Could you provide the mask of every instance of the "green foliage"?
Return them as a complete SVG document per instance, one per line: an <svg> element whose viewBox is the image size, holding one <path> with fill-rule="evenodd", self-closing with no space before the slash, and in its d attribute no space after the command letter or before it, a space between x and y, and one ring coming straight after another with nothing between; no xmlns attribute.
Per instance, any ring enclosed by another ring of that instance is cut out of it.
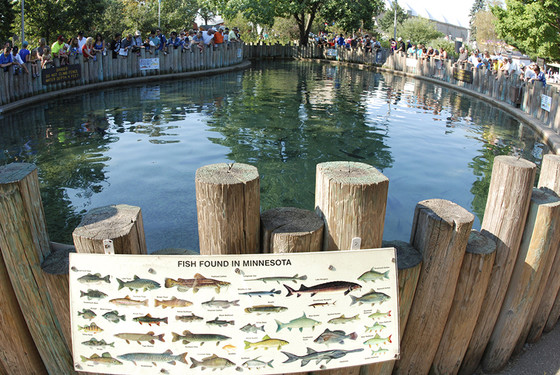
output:
<svg viewBox="0 0 560 375"><path fill-rule="evenodd" d="M383 10L384 6L383 2L379 0L358 0L347 3L343 5L340 1L333 0L326 2L322 12L324 20L330 23L335 22L335 25L345 32L350 32L360 29L373 29L373 17L380 13Z"/></svg>
<svg viewBox="0 0 560 375"><path fill-rule="evenodd" d="M475 18L478 12L484 10L486 7L486 1L484 0L475 0L471 9L469 13L469 25L471 29L471 40L477 40L477 29L475 23L474 25Z"/></svg>
<svg viewBox="0 0 560 375"><path fill-rule="evenodd" d="M0 0L0 41L3 43L10 38L12 34L11 29L16 17L16 11L14 7L14 3L10 0Z"/></svg>
<svg viewBox="0 0 560 375"><path fill-rule="evenodd" d="M427 44L435 39L440 38L445 35L436 29L435 23L425 18L417 17L408 19L397 29L398 35L404 39L408 39L418 44L421 43L426 45Z"/></svg>
<svg viewBox="0 0 560 375"><path fill-rule="evenodd" d="M496 28L498 35L517 48L522 52L528 54L533 58L540 57L555 61L560 61L560 2L556 0L524 1L523 0L506 0L506 9L495 5L491 7L493 14L497 17Z"/></svg>
<svg viewBox="0 0 560 375"><path fill-rule="evenodd" d="M394 29L394 13L395 9L392 1L391 3L391 7L385 10L385 13L377 21L379 28L386 33L392 36ZM396 6L397 12L397 28L402 25L404 21L405 21L409 18L408 15L401 6L397 2Z"/></svg>
<svg viewBox="0 0 560 375"><path fill-rule="evenodd" d="M458 58L458 54L455 51L455 46L454 42L449 41L444 38L438 38L438 39L431 41L430 44L434 49L440 50L443 48L447 51L449 59L450 58Z"/></svg>

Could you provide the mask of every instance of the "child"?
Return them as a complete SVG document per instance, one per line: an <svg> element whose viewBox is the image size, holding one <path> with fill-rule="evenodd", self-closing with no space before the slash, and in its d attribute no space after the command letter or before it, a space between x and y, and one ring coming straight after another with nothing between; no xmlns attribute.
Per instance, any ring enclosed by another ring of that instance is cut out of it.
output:
<svg viewBox="0 0 560 375"><path fill-rule="evenodd" d="M35 78L39 76L40 72L40 68L39 64L41 63L40 59L38 55L37 49L33 49L27 59L27 60L31 65L32 77Z"/></svg>
<svg viewBox="0 0 560 375"><path fill-rule="evenodd" d="M53 66L53 63L51 51L50 47L46 46L45 46L43 50L43 53L41 57L41 69L45 69L49 68Z"/></svg>

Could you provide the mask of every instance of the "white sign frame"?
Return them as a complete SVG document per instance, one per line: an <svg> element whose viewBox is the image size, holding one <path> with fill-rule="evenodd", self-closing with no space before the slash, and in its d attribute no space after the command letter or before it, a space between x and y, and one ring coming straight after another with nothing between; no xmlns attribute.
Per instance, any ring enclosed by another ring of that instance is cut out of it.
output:
<svg viewBox="0 0 560 375"><path fill-rule="evenodd" d="M146 58L144 59L139 59L139 68L141 71L148 70L156 70L160 69L160 62L159 58Z"/></svg>
<svg viewBox="0 0 560 375"><path fill-rule="evenodd" d="M542 94L541 97L541 109L546 110L544 111L550 112L551 108L552 101L552 97Z"/></svg>

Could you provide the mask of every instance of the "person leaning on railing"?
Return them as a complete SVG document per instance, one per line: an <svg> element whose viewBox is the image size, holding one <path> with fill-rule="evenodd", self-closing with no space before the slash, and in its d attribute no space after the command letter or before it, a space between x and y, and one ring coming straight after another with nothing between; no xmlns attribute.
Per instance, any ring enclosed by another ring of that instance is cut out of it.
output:
<svg viewBox="0 0 560 375"><path fill-rule="evenodd" d="M8 71L10 66L14 65L13 57L11 53L11 47L9 43L4 44L4 49L2 54L0 54L0 68L3 68L6 73Z"/></svg>
<svg viewBox="0 0 560 375"><path fill-rule="evenodd" d="M51 50L53 57L58 57L60 60L60 64L65 66L68 62L68 55L66 51L65 50L65 45L64 41L65 39L63 35L58 35L57 39L53 44L51 47Z"/></svg>
<svg viewBox="0 0 560 375"><path fill-rule="evenodd" d="M82 53L85 61L91 59L94 61L96 60L96 53L93 48L94 40L91 36L86 39L86 42L82 48Z"/></svg>

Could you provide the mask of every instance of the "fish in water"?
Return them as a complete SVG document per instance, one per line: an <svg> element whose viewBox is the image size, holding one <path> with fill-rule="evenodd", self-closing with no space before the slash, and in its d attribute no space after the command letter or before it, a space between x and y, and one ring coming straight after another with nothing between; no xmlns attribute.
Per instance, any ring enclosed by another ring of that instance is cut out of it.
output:
<svg viewBox="0 0 560 375"><path fill-rule="evenodd" d="M319 302L311 304L309 306L314 308L318 307L322 307L332 305L334 306L336 303L336 301L335 300L332 304L328 302Z"/></svg>
<svg viewBox="0 0 560 375"><path fill-rule="evenodd" d="M366 332L370 332L374 331L376 332L386 328L386 326L379 323L380 322L375 322L371 327L365 326Z"/></svg>
<svg viewBox="0 0 560 375"><path fill-rule="evenodd" d="M312 328L313 331L316 325L320 325L320 322L306 317L305 312L301 317L294 319L289 322L285 323L279 322L281 321L276 320L277 328L276 332L279 332L281 329L286 328L291 331L293 329L299 329L301 333L304 328Z"/></svg>
<svg viewBox="0 0 560 375"><path fill-rule="evenodd" d="M171 278L165 278L165 288L171 288L176 286L178 291L184 292L190 290L188 289L193 289L193 293L197 293L199 289L204 288L211 288L215 289L216 293L220 293L221 287L227 287L231 284L229 282L206 278L202 274L196 273L192 279L182 279L180 278L176 280Z"/></svg>
<svg viewBox="0 0 560 375"><path fill-rule="evenodd" d="M81 357L82 362L92 362L96 364L113 365L122 365L123 363L114 358L107 351L100 356L96 354L94 354L89 358L82 356Z"/></svg>
<svg viewBox="0 0 560 375"><path fill-rule="evenodd" d="M272 368L273 368L272 363L274 359L273 359L268 362L266 362L259 360L260 356L255 358L247 361L242 364L241 366L249 369L257 369L262 368L268 366Z"/></svg>
<svg viewBox="0 0 560 375"><path fill-rule="evenodd" d="M91 346L101 347L104 346L109 346L114 347L114 342L112 343L106 343L104 339L100 340L98 340L92 337L90 340L82 342L82 345Z"/></svg>
<svg viewBox="0 0 560 375"><path fill-rule="evenodd" d="M192 322L196 321L203 320L203 318L195 315L192 312L191 315L188 315L176 316L176 320L184 322Z"/></svg>
<svg viewBox="0 0 560 375"><path fill-rule="evenodd" d="M162 342L165 342L164 338L163 338L165 334L155 335L153 331L151 331L147 333L120 333L113 335L116 337L125 340L129 345L131 341L135 341L139 344L144 341L144 342L148 342L153 345L157 339Z"/></svg>
<svg viewBox="0 0 560 375"><path fill-rule="evenodd" d="M217 316L214 320L208 321L206 323L207 325L214 326L225 327L229 325L234 325L235 322L233 320L229 321L223 320L219 320Z"/></svg>
<svg viewBox="0 0 560 375"><path fill-rule="evenodd" d="M178 298L174 297L168 300L161 300L155 299L155 307L162 306L164 309L168 307L172 308L181 307L187 307L192 305L193 303L189 301L181 299L176 299Z"/></svg>
<svg viewBox="0 0 560 375"><path fill-rule="evenodd" d="M146 323L150 326L152 325L150 324L155 324L159 326L162 322L166 324L168 324L168 317L160 318L155 318L153 317L149 314L146 315L141 317L137 317L133 318L133 321L138 322L141 324Z"/></svg>
<svg viewBox="0 0 560 375"><path fill-rule="evenodd" d="M212 356L204 358L200 361L197 360L191 357L190 359L193 364L189 368L194 368L201 367L202 370L205 370L207 368L211 368L214 370L218 369L222 370L226 368L236 366L233 362L225 358L218 357L215 353Z"/></svg>
<svg viewBox="0 0 560 375"><path fill-rule="evenodd" d="M133 280L125 282L117 278L118 285L118 290L125 288L129 288L130 291L135 290L137 291L142 290L144 291L158 289L160 288L160 284L153 280L140 278L135 274Z"/></svg>
<svg viewBox="0 0 560 375"><path fill-rule="evenodd" d="M332 359L336 359L341 358L350 353L359 352L363 351L365 349L361 348L350 350L328 350L319 352L314 350L310 348L307 348L307 354L300 356L289 353L283 351L282 353L286 355L288 359L282 363L290 363L301 359L301 367L306 366L309 362L315 360L317 365L323 360L329 363Z"/></svg>
<svg viewBox="0 0 560 375"><path fill-rule="evenodd" d="M284 284L284 286L288 291L286 296L290 296L296 294L298 298L305 293L310 294L312 297L319 293L331 293L344 291L344 295L346 295L352 291L356 289L360 289L361 285L352 282L340 281L333 281L329 282L323 283L308 287L302 284L299 290L295 290L289 286Z"/></svg>
<svg viewBox="0 0 560 375"><path fill-rule="evenodd" d="M387 317L391 317L391 310L390 310L386 312L382 312L379 310L376 311L376 312L369 315L368 317L374 319L381 319Z"/></svg>
<svg viewBox="0 0 560 375"><path fill-rule="evenodd" d="M389 279L389 273L390 271L383 272L383 273L375 271L373 267L371 270L364 273L360 276L359 275L358 280L363 281L365 282L370 281L374 282L378 280Z"/></svg>
<svg viewBox="0 0 560 375"><path fill-rule="evenodd" d="M96 325L95 322L94 322L89 325L83 326L78 326L78 329L87 332L97 333L103 331L103 329Z"/></svg>
<svg viewBox="0 0 560 375"><path fill-rule="evenodd" d="M256 342L252 343L248 341L244 341L245 345L245 350L246 350L252 347L253 349L261 348L266 350L270 348L277 348L277 350L280 350L283 345L285 345L289 344L289 342L281 339L271 338L267 335L265 335L261 341Z"/></svg>
<svg viewBox="0 0 560 375"><path fill-rule="evenodd" d="M257 325L248 323L243 327L239 329L242 331L248 333L257 333L259 330L264 332L264 325L263 325L259 327Z"/></svg>
<svg viewBox="0 0 560 375"><path fill-rule="evenodd" d="M98 290L94 290L90 289L86 292L80 291L80 297L86 297L89 299L87 300L97 299L99 300L104 298L108 295Z"/></svg>
<svg viewBox="0 0 560 375"><path fill-rule="evenodd" d="M390 335L387 337L383 338L378 334L377 333L374 337L365 341L364 344L369 345L370 349L372 345L379 345L389 342L387 343L392 343L391 339L392 335Z"/></svg>
<svg viewBox="0 0 560 375"><path fill-rule="evenodd" d="M212 333L210 334L196 334L189 331L185 330L182 335L172 332L173 337L172 342L180 341L184 344L187 344L191 342L200 342L202 346L206 342L216 342L216 346L221 342L232 338L227 336Z"/></svg>
<svg viewBox="0 0 560 375"><path fill-rule="evenodd" d="M79 310L78 315L83 317L85 319L91 320L97 316L97 314L91 310L89 309L84 309L80 312Z"/></svg>
<svg viewBox="0 0 560 375"><path fill-rule="evenodd" d="M117 315L119 314L118 311L114 310L116 311L111 311L104 314L103 315L104 318L109 321L113 323L117 323L120 321L125 321L125 315Z"/></svg>
<svg viewBox="0 0 560 375"><path fill-rule="evenodd" d="M282 306L266 305L256 305L258 306L254 306L246 308L245 307L245 312L250 313L255 313L259 314L263 313L267 314L274 313L279 313L279 312L287 310L287 307Z"/></svg>
<svg viewBox="0 0 560 375"><path fill-rule="evenodd" d="M343 153L345 153L344 154L353 158L360 159L365 159L365 157L359 155L354 152L358 152L358 149L353 152L347 152L341 149L338 150Z"/></svg>
<svg viewBox="0 0 560 375"><path fill-rule="evenodd" d="M359 297L351 296L350 296L352 300L351 305L354 305L355 303L359 303L359 305L369 303L369 304L382 303L392 298L388 295L381 292L376 292L376 291L372 289L371 291Z"/></svg>
<svg viewBox="0 0 560 375"><path fill-rule="evenodd" d="M280 294L281 292L282 291L278 290L273 289L269 291L258 291L248 292L238 293L241 295L246 295L251 297L256 296L260 297L264 296L268 296L272 297L276 294Z"/></svg>
<svg viewBox="0 0 560 375"><path fill-rule="evenodd" d="M140 300L135 300L131 299L128 295L124 298L120 298L112 299L108 302L110 302L114 304L124 306L148 306L148 301L147 299L142 301Z"/></svg>
<svg viewBox="0 0 560 375"><path fill-rule="evenodd" d="M345 317L345 315L344 314L339 317L335 318L329 320L328 323L335 324L344 324L351 321L358 320L360 319L359 314L354 315L356 316L349 317Z"/></svg>
<svg viewBox="0 0 560 375"><path fill-rule="evenodd" d="M325 331L314 340L315 343L328 345L334 343L344 344L344 339L356 340L358 336L356 332L353 332L347 335L343 330L338 330L332 331L327 328Z"/></svg>
<svg viewBox="0 0 560 375"><path fill-rule="evenodd" d="M264 277L253 279L245 280L248 281L261 281L265 283L270 282L276 282L278 283L292 281L295 283L299 280L306 280L308 276L304 275L300 276L297 273L296 275L289 277L291 276L282 276Z"/></svg>
<svg viewBox="0 0 560 375"><path fill-rule="evenodd" d="M77 279L80 283L87 284L100 284L104 282L106 283L110 283L110 275L104 276L106 277L101 277L101 274L98 273L94 274L89 273L89 274L82 276L81 277Z"/></svg>
<svg viewBox="0 0 560 375"><path fill-rule="evenodd" d="M155 366L157 362L165 362L170 364L175 365L177 361L187 364L186 356L187 352L177 355L173 355L172 351L169 349L162 353L129 353L117 356L117 358L133 362L136 366L136 362L151 362Z"/></svg>
<svg viewBox="0 0 560 375"><path fill-rule="evenodd" d="M230 307L231 306L239 306L238 302L240 301L238 300L233 301L221 300L217 300L216 301L214 297L210 300L202 303L202 307L203 306L207 308L219 308L226 309Z"/></svg>

